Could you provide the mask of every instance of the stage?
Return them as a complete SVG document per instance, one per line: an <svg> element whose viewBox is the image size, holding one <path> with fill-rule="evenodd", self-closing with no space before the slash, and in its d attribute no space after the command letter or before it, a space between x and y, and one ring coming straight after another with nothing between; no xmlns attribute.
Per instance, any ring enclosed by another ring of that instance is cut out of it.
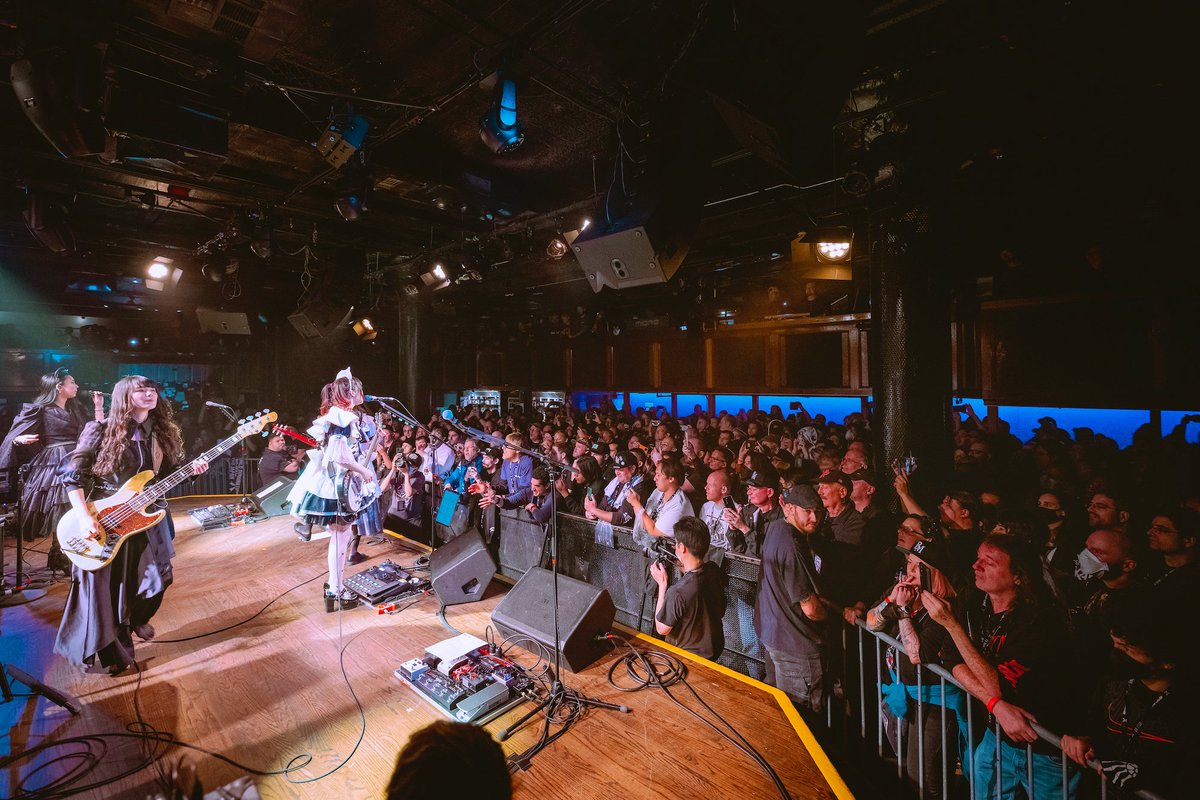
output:
<svg viewBox="0 0 1200 800"><path fill-rule="evenodd" d="M0 610L0 659L78 698L84 709L77 718L41 697L18 697L0 708L6 739L0 751L7 756L48 740L126 732L139 716L156 729L259 771L276 773L307 753L312 761L288 775L254 776L263 798L382 798L396 755L412 731L443 717L391 674L401 662L422 656L426 647L454 635L436 618L438 603L432 595L393 615L379 615L369 606L327 615L321 599L327 541L298 542L288 516L241 527L202 531L185 511L218 502L218 498L172 500L177 530L174 583L153 623L157 640L137 645L141 669L115 677L86 675L51 652L68 582L57 583L41 600ZM564 682L589 697L629 706L631 714L593 709L514 777L515 798L779 797L774 784L760 766L672 702L660 688L622 694L606 678L610 663L629 648L624 647ZM847 798L852 796L783 694L710 662L684 655L692 687L772 764L793 798ZM142 742L131 736L54 747L0 771L0 797L13 797L22 781L27 792L84 767L81 758L60 759L63 753L105 749L97 766L70 784L77 789L125 772L143 760ZM481 602L449 607L446 619L457 629L483 638L492 610L509 587L497 579ZM174 745L159 762L165 767L188 751L207 791L240 777L247 769ZM156 769L148 766L111 784L78 793L85 798L144 798L155 791ZM362 548L371 560L348 570L356 573L386 558L406 566L423 553L420 545L390 536L384 544ZM541 733L540 717L502 744L506 755L526 750ZM495 734L531 708L525 703L486 726ZM649 638L625 633L639 649L669 649ZM671 691L693 710L704 711L681 685ZM339 663L339 641L344 647L342 663L355 693L346 685ZM42 566L46 556L35 552L26 557L31 566ZM15 552L10 540L4 557L10 573ZM345 766L316 781L344 760L359 745Z"/></svg>

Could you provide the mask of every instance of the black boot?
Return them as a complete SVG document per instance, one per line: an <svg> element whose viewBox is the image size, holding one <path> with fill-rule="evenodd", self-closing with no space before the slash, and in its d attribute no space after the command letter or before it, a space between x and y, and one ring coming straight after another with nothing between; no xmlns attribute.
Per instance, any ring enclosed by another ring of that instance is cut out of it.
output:
<svg viewBox="0 0 1200 800"><path fill-rule="evenodd" d="M347 557L347 565L354 565L365 561L368 557L358 552L358 548L361 538L359 535L354 535L350 541L349 550Z"/></svg>
<svg viewBox="0 0 1200 800"><path fill-rule="evenodd" d="M297 534L300 541L307 542L311 540L313 526L303 522L294 523L293 529Z"/></svg>
<svg viewBox="0 0 1200 800"><path fill-rule="evenodd" d="M329 584L325 582L323 590L325 609L326 613L331 613L336 610L337 594L331 591Z"/></svg>

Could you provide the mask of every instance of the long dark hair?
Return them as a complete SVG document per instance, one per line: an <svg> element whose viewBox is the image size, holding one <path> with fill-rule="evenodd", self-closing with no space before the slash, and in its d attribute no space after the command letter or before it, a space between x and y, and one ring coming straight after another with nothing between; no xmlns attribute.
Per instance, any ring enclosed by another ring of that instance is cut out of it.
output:
<svg viewBox="0 0 1200 800"><path fill-rule="evenodd" d="M93 471L99 475L116 473L129 442L135 424L131 396L134 390L146 387L157 387L154 381L139 375L130 375L119 380L113 388L111 409ZM154 409L148 414L153 423L153 435L160 447L167 463L176 463L183 452L182 434L175 421L170 403L161 397Z"/></svg>
<svg viewBox="0 0 1200 800"><path fill-rule="evenodd" d="M1043 574L1041 562L1030 544L1017 536L1007 533L989 533L983 540L980 546L991 546L1007 554L1010 559L1010 570L1014 577L1018 603L1033 605L1051 604L1053 596Z"/></svg>
<svg viewBox="0 0 1200 800"><path fill-rule="evenodd" d="M56 404L59 386L70 376L69 368L63 367L41 376L37 395L31 405L45 408ZM81 425L86 422L88 417L82 410L77 402L67 401L66 409Z"/></svg>

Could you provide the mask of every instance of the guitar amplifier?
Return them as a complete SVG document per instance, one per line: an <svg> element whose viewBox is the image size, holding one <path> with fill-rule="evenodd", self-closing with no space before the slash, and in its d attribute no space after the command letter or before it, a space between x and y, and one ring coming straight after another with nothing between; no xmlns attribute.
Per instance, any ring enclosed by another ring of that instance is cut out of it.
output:
<svg viewBox="0 0 1200 800"><path fill-rule="evenodd" d="M399 593L416 588L423 582L389 560L385 561L344 579L344 586L360 596L369 603L373 604Z"/></svg>

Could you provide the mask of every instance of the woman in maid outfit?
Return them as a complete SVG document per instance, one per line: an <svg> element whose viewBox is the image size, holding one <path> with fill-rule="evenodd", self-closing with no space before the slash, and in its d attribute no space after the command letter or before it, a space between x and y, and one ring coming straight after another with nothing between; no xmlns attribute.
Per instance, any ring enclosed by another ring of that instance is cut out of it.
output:
<svg viewBox="0 0 1200 800"><path fill-rule="evenodd" d="M26 541L51 536L47 567L66 573L70 573L70 562L62 553L54 532L58 520L70 506L64 487L58 473L77 443L81 432L88 420L79 405L73 402L80 388L65 367L42 376L38 394L32 403L24 405L0 447L0 470L27 463L29 468L21 494L22 514L21 534ZM97 392L92 395L95 421L103 420L103 395Z"/></svg>
<svg viewBox="0 0 1200 800"><path fill-rule="evenodd" d="M326 611L351 608L358 604L356 596L344 587L343 582L349 549L356 534L375 535L383 530L377 498L359 512L344 508L338 498L338 486L346 472L358 474L367 484L368 494L377 477L365 456L373 435L373 421L360 415L353 410L363 402L362 384L348 369L342 370L322 394L321 413L306 433L318 443L318 449L310 452L310 462L289 496L293 503L294 513L306 524L324 526L330 533L328 556L329 580L324 589Z"/></svg>

